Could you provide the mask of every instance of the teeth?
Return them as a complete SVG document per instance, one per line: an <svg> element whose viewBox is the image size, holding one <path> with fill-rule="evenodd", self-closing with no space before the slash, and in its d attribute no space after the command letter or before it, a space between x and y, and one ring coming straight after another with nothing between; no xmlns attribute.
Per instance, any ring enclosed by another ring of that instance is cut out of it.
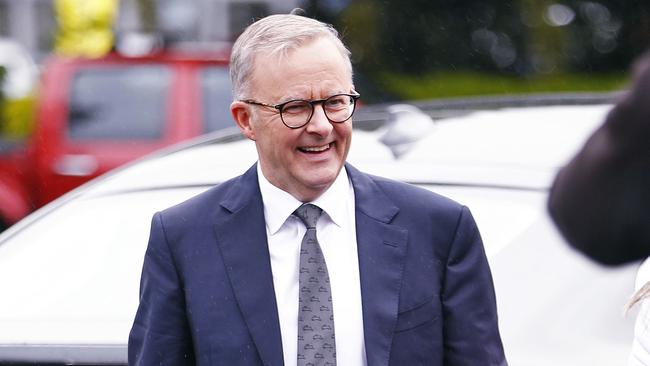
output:
<svg viewBox="0 0 650 366"><path fill-rule="evenodd" d="M300 148L303 150L309 152L321 152L326 150L329 148L329 144L327 145L326 145L318 147L306 147Z"/></svg>

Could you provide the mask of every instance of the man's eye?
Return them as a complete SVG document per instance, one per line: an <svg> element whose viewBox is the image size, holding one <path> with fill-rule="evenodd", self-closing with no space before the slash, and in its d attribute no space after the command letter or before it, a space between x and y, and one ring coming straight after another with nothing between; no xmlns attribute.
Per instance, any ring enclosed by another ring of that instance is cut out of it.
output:
<svg viewBox="0 0 650 366"><path fill-rule="evenodd" d="M327 107L338 108L344 107L350 104L349 101L349 97L345 96L335 96L337 97L332 97L326 100L326 103Z"/></svg>
<svg viewBox="0 0 650 366"><path fill-rule="evenodd" d="M282 110L283 113L295 114L302 113L309 110L310 106L309 103L299 101L295 102L291 102L285 105Z"/></svg>

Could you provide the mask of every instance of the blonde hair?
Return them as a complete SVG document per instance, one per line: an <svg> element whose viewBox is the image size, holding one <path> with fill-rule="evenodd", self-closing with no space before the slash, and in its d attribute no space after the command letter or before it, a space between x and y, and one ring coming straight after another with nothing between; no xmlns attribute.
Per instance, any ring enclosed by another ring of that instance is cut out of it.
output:
<svg viewBox="0 0 650 366"><path fill-rule="evenodd" d="M352 76L352 68L350 58L350 52L341 41L338 33L332 25L302 16L290 14L278 14L263 18L248 26L233 45L230 61L230 73L233 95L234 99L245 99L249 90L256 57L261 54L277 56L281 59L291 51L314 40L322 37L331 40L337 47L344 59Z"/></svg>

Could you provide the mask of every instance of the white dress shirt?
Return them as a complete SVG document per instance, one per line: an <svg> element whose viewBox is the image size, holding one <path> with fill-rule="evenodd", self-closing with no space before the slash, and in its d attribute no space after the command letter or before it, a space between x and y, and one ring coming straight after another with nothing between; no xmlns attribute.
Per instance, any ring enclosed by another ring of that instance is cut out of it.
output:
<svg viewBox="0 0 650 366"><path fill-rule="evenodd" d="M317 223L317 237L327 264L333 301L337 364L342 365L366 365L358 256L356 237L354 191L344 167L332 186L312 203L323 209L323 213ZM306 230L304 224L292 214L302 203L288 193L272 185L264 176L258 163L258 179L264 206L264 212L272 272L282 339L284 362L285 366L295 366L297 362L297 337L299 286L299 263L301 242Z"/></svg>

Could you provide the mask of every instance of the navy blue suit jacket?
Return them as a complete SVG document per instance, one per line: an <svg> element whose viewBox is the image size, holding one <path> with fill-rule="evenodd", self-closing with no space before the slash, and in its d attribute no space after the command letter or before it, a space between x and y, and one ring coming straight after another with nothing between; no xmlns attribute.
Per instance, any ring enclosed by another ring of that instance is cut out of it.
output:
<svg viewBox="0 0 650 366"><path fill-rule="evenodd" d="M355 190L356 222L366 355L369 366L405 365L482 365L506 365L498 329L495 296L490 272L478 230L467 208L423 189L362 173L349 165L345 165ZM129 364L134 365L283 365L282 344L266 234L262 200L255 165L243 175L219 185L181 204L156 214L153 219L141 280L140 304L129 339Z"/></svg>

